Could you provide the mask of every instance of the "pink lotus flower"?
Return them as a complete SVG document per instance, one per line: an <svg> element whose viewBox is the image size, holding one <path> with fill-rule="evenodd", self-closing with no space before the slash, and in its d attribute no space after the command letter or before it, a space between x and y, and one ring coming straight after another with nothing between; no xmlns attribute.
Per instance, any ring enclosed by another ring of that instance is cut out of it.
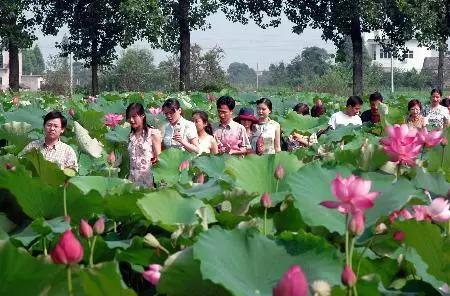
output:
<svg viewBox="0 0 450 296"><path fill-rule="evenodd" d="M118 114L110 113L105 115L105 125L110 127L113 128L118 125L123 118L123 116L122 114Z"/></svg>
<svg viewBox="0 0 450 296"><path fill-rule="evenodd" d="M417 135L418 137L419 142L427 147L433 147L441 143L443 139L442 136L442 130L434 130L430 132L429 133L425 127L424 129L420 130Z"/></svg>
<svg viewBox="0 0 450 296"><path fill-rule="evenodd" d="M263 206L265 208L270 208L272 206L272 202L268 193L269 192L265 192L261 197L260 202L261 206Z"/></svg>
<svg viewBox="0 0 450 296"><path fill-rule="evenodd" d="M391 161L411 166L415 166L415 161L422 147L422 145L418 139L417 134L417 129L414 128L410 129L406 124L398 125L397 124L393 126L388 126L386 129L389 136L380 140L384 150L390 157Z"/></svg>
<svg viewBox="0 0 450 296"><path fill-rule="evenodd" d="M277 180L280 180L284 178L285 171L283 166L281 164L277 166L275 170L274 175Z"/></svg>
<svg viewBox="0 0 450 296"><path fill-rule="evenodd" d="M93 236L93 230L91 226L83 219L80 222L80 224L79 231L82 236L86 238L89 238Z"/></svg>
<svg viewBox="0 0 450 296"><path fill-rule="evenodd" d="M413 215L406 209L402 209L399 213L401 217L402 217L406 220L412 219L413 217Z"/></svg>
<svg viewBox="0 0 450 296"><path fill-rule="evenodd" d="M393 236L394 240L401 242L405 239L405 233L402 231L398 231L394 232Z"/></svg>
<svg viewBox="0 0 450 296"><path fill-rule="evenodd" d="M450 211L448 201L441 197L439 198L435 198L432 202L428 207L428 213L432 220L438 222L444 222L449 220L450 218Z"/></svg>
<svg viewBox="0 0 450 296"><path fill-rule="evenodd" d="M361 235L364 231L365 226L364 224L365 220L364 216L362 212L357 212L353 214L348 226L348 227L352 234L357 235Z"/></svg>
<svg viewBox="0 0 450 296"><path fill-rule="evenodd" d="M308 296L308 283L305 275L301 268L297 265L293 265L283 276L278 283L273 289L273 296Z"/></svg>
<svg viewBox="0 0 450 296"><path fill-rule="evenodd" d="M156 108L152 107L148 109L149 113L153 115L154 116L156 116L162 112L162 109L158 107L159 108Z"/></svg>
<svg viewBox="0 0 450 296"><path fill-rule="evenodd" d="M189 166L190 166L189 160L184 160L179 166L179 170L180 172L184 170L189 170Z"/></svg>
<svg viewBox="0 0 450 296"><path fill-rule="evenodd" d="M344 269L341 275L341 280L343 284L349 287L351 287L356 283L357 279L355 273L354 273L349 265L345 265Z"/></svg>
<svg viewBox="0 0 450 296"><path fill-rule="evenodd" d="M96 234L100 234L99 235L103 233L105 228L105 219L102 217L100 217L94 224L93 228Z"/></svg>
<svg viewBox="0 0 450 296"><path fill-rule="evenodd" d="M369 208L373 207L375 198L379 195L379 192L369 192L371 187L372 182L369 180L365 180L359 177L352 175L347 178L342 178L339 173L333 181L332 180L331 188L333 195L340 201L325 201L319 204L328 208L337 208L339 212L346 214L350 213L363 212Z"/></svg>
<svg viewBox="0 0 450 296"><path fill-rule="evenodd" d="M199 174L197 178L197 182L195 183L204 184L205 180L205 175L203 174Z"/></svg>
<svg viewBox="0 0 450 296"><path fill-rule="evenodd" d="M428 213L428 206L422 205L414 205L413 208L413 212L414 210L413 216L416 221L421 221L426 220L431 221L431 219Z"/></svg>
<svg viewBox="0 0 450 296"><path fill-rule="evenodd" d="M143 272L142 274L144 278L145 279L151 283L156 286L160 280L161 274L160 272L162 268L162 266L158 264L150 264L148 270Z"/></svg>
<svg viewBox="0 0 450 296"><path fill-rule="evenodd" d="M84 251L82 245L78 240L73 234L70 229L65 231L63 235L60 238L55 248L50 254L52 259L54 263L61 264L74 264L79 262L82 260Z"/></svg>
<svg viewBox="0 0 450 296"><path fill-rule="evenodd" d="M90 103L95 103L97 101L97 97L95 96L88 96L87 101Z"/></svg>

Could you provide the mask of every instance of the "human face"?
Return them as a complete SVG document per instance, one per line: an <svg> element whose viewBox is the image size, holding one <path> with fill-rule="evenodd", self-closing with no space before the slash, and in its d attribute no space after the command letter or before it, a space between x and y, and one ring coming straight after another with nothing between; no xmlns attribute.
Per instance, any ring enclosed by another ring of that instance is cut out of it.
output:
<svg viewBox="0 0 450 296"><path fill-rule="evenodd" d="M243 125L246 129L250 129L252 124L252 121L251 120L241 119L240 121L241 125Z"/></svg>
<svg viewBox="0 0 450 296"><path fill-rule="evenodd" d="M361 107L361 105L359 104L354 105L356 106L347 106L347 115L351 116L355 116L355 115L359 114Z"/></svg>
<svg viewBox="0 0 450 296"><path fill-rule="evenodd" d="M144 124L144 115L140 115L136 113L134 113L130 115L130 116L127 120L130 124L132 128L136 131L136 130L140 130L143 128Z"/></svg>
<svg viewBox="0 0 450 296"><path fill-rule="evenodd" d="M57 140L64 131L64 128L62 128L62 123L60 118L54 118L56 119L51 119L47 121L44 125L45 139L51 141Z"/></svg>
<svg viewBox="0 0 450 296"><path fill-rule="evenodd" d="M197 132L200 132L204 130L206 126L206 124L200 116L196 114L194 114L192 118L192 120L196 126Z"/></svg>
<svg viewBox="0 0 450 296"><path fill-rule="evenodd" d="M370 106L372 113L378 113L378 107L380 103L380 101L378 100L374 101L372 101L370 102Z"/></svg>
<svg viewBox="0 0 450 296"><path fill-rule="evenodd" d="M260 120L264 120L268 118L271 112L267 105L263 103L259 104L258 103L256 110L257 108L257 113L258 115Z"/></svg>
<svg viewBox="0 0 450 296"><path fill-rule="evenodd" d="M228 106L226 105L222 105L217 109L218 113L219 119L222 124L227 124L231 121L233 110L230 110Z"/></svg>
<svg viewBox="0 0 450 296"><path fill-rule="evenodd" d="M177 123L181 116L181 108L180 108L174 110L170 108L166 107L165 106L162 110L162 111L166 118L169 123L173 125Z"/></svg>
<svg viewBox="0 0 450 296"><path fill-rule="evenodd" d="M412 117L416 117L420 115L421 111L420 107L417 105L416 105L412 107L409 112Z"/></svg>
<svg viewBox="0 0 450 296"><path fill-rule="evenodd" d="M430 101L432 106L436 106L440 103L441 99L441 97L439 93L438 92L434 92L431 97L431 100Z"/></svg>

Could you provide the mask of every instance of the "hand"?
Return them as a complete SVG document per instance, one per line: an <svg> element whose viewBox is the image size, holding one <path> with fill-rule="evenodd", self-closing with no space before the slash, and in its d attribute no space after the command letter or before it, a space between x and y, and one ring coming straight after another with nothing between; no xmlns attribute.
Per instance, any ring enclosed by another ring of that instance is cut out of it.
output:
<svg viewBox="0 0 450 296"><path fill-rule="evenodd" d="M174 133L173 139L178 142L181 143L183 139L181 134L177 133L175 135Z"/></svg>
<svg viewBox="0 0 450 296"><path fill-rule="evenodd" d="M156 157L152 157L154 158L150 158L152 159L150 160L152 164L153 165L154 165L158 162L158 158Z"/></svg>

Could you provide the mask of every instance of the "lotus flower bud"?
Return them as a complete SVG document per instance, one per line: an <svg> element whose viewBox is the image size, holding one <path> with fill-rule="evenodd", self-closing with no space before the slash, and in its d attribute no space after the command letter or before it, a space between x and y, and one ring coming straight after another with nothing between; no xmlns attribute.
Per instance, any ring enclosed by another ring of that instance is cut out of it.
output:
<svg viewBox="0 0 450 296"><path fill-rule="evenodd" d="M160 271L162 268L162 266L158 264L150 264L148 270L143 272L142 274L145 280L149 281L151 283L156 286L158 283L160 279L161 274Z"/></svg>
<svg viewBox="0 0 450 296"><path fill-rule="evenodd" d="M184 170L189 170L189 165L190 167L189 160L184 160L179 166L179 170L180 172Z"/></svg>
<svg viewBox="0 0 450 296"><path fill-rule="evenodd" d="M397 241L402 242L405 238L405 233L402 231L397 231L393 234L393 238Z"/></svg>
<svg viewBox="0 0 450 296"><path fill-rule="evenodd" d="M79 262L82 260L84 251L82 245L78 240L73 234L70 229L65 231L63 235L60 238L54 250L50 254L52 259L54 263L61 264L74 264Z"/></svg>
<svg viewBox="0 0 450 296"><path fill-rule="evenodd" d="M91 226L83 219L80 222L80 224L79 231L82 236L86 238L89 238L93 236L93 230Z"/></svg>
<svg viewBox="0 0 450 296"><path fill-rule="evenodd" d="M378 224L375 228L375 233L377 234L381 234L385 232L386 232L387 228L386 224L382 223Z"/></svg>
<svg viewBox="0 0 450 296"><path fill-rule="evenodd" d="M69 108L68 113L71 117L75 117L74 116L76 112L74 108Z"/></svg>
<svg viewBox="0 0 450 296"><path fill-rule="evenodd" d="M114 166L114 165L116 161L116 157L114 151L110 151L112 152L108 155L107 159L108 163L112 166Z"/></svg>
<svg viewBox="0 0 450 296"><path fill-rule="evenodd" d="M15 96L14 98L13 96L12 102L15 106L19 105L20 100L19 97Z"/></svg>
<svg viewBox="0 0 450 296"><path fill-rule="evenodd" d="M264 208L270 208L272 206L272 202L268 193L269 192L266 192L261 196L260 203Z"/></svg>
<svg viewBox="0 0 450 296"><path fill-rule="evenodd" d="M353 235L361 235L364 231L364 217L362 213L360 212L355 212L357 213L353 214L351 219L349 223L349 229Z"/></svg>
<svg viewBox="0 0 450 296"><path fill-rule="evenodd" d="M144 238L143 240L145 244L151 247L162 250L168 254L169 254L168 250L164 248L156 238L151 233L147 233Z"/></svg>
<svg viewBox="0 0 450 296"><path fill-rule="evenodd" d="M341 279L343 284L347 286L351 287L355 284L357 280L356 276L352 270L350 266L346 265L341 275Z"/></svg>
<svg viewBox="0 0 450 296"><path fill-rule="evenodd" d="M195 183L203 184L205 181L205 175L203 174L199 174L197 178L197 182Z"/></svg>
<svg viewBox="0 0 450 296"><path fill-rule="evenodd" d="M12 163L7 163L6 162L5 167L7 170L12 170L14 166L13 165Z"/></svg>
<svg viewBox="0 0 450 296"><path fill-rule="evenodd" d="M104 232L105 226L105 219L102 217L100 217L94 224L93 228L95 232L95 233L100 235Z"/></svg>
<svg viewBox="0 0 450 296"><path fill-rule="evenodd" d="M303 296L308 296L308 283L305 275L301 268L297 265L293 265L283 276L278 283L276 287L273 288L273 296L284 296L288 295Z"/></svg>
<svg viewBox="0 0 450 296"><path fill-rule="evenodd" d="M276 167L274 175L276 179L281 180L284 178L285 171L283 166L281 164Z"/></svg>
<svg viewBox="0 0 450 296"><path fill-rule="evenodd" d="M321 280L318 280L313 282L312 287L314 294L314 296L330 296L331 294L331 288L329 284L325 281Z"/></svg>

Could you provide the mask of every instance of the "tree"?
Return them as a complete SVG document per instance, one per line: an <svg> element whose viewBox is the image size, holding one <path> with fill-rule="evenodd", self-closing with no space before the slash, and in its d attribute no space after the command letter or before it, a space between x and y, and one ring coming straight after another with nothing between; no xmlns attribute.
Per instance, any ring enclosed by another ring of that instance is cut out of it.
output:
<svg viewBox="0 0 450 296"><path fill-rule="evenodd" d="M39 75L44 74L45 70L45 62L41 51L38 45L36 45L31 49L26 49L22 50L22 73L27 75L34 74Z"/></svg>
<svg viewBox="0 0 450 296"><path fill-rule="evenodd" d="M62 95L68 95L70 77L70 73L69 62L67 57L62 57L59 55L55 55L50 57L47 70L45 83L42 85L41 89L45 91L49 91L55 94Z"/></svg>
<svg viewBox="0 0 450 296"><path fill-rule="evenodd" d="M245 86L250 86L255 84L256 77L256 73L254 69L250 68L247 64L243 63L234 62L229 65L227 72L229 82L234 85Z"/></svg>
<svg viewBox="0 0 450 296"><path fill-rule="evenodd" d="M179 53L179 90L190 90L190 59L191 55L190 35L191 30L204 29L211 27L206 20L207 16L216 12L219 6L217 0L204 0L200 1L192 0L159 0L159 5L166 20L162 23L162 37L159 41L159 47L167 51L175 53Z"/></svg>
<svg viewBox="0 0 450 296"><path fill-rule="evenodd" d="M286 68L287 74L290 79L290 85L297 85L301 84L305 80L310 80L316 78L325 74L331 67L330 60L331 55L324 49L316 47L306 47L301 53L294 58Z"/></svg>
<svg viewBox="0 0 450 296"><path fill-rule="evenodd" d="M32 5L34 1L28 0L2 0L0 3L0 50L4 48L8 50L9 54L9 86L12 91L19 91L19 48L29 48L36 38L34 34L34 27L36 20L27 11Z"/></svg>
<svg viewBox="0 0 450 296"><path fill-rule="evenodd" d="M55 34L62 25L66 23L70 33L67 43L57 44L66 54L73 53L75 59L85 61L85 67L91 67L92 79L91 93L94 95L98 93L98 74L99 66L109 66L117 57L115 48L119 45L125 48L131 44L142 35L145 29L147 38L152 42L156 42L160 23L160 16L154 1L138 0L134 1L112 0L40 0L40 8L45 16L43 23L43 31L48 34Z"/></svg>

